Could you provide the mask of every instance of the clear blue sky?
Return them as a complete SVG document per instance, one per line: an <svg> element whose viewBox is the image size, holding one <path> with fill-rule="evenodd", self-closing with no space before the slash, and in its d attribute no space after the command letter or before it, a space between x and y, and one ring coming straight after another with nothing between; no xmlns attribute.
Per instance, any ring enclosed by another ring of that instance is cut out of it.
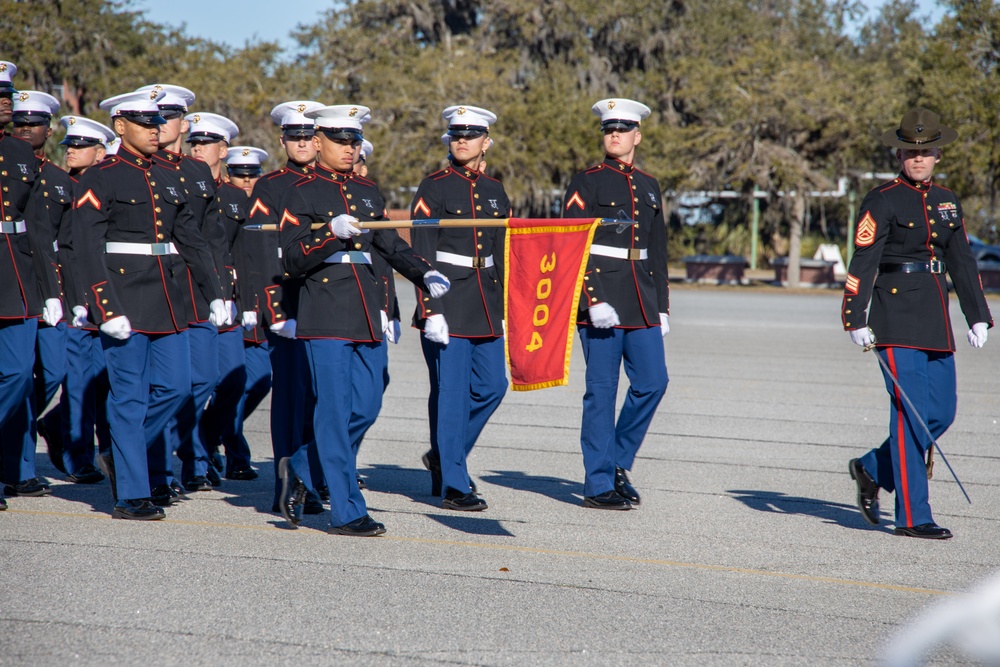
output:
<svg viewBox="0 0 1000 667"><path fill-rule="evenodd" d="M193 4L152 0L134 0L130 7L145 11L147 18L155 22L179 26L186 23L186 33L241 48L248 40L278 41L286 49L295 45L288 35L299 24L314 24L322 13L338 4L335 0L290 0L286 2L271 0L204 0L197 5L196 11L192 11ZM919 0L917 4L921 14L926 14L936 21L944 11L935 0ZM864 4L873 12L886 0L865 0Z"/></svg>

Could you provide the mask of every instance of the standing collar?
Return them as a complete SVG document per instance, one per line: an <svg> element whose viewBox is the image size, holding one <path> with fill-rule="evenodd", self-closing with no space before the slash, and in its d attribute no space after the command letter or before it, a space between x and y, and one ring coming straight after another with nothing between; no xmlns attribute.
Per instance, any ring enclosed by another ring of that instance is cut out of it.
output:
<svg viewBox="0 0 1000 667"><path fill-rule="evenodd" d="M612 168L616 171L620 171L622 173L632 173L635 168L633 164L629 164L615 158L608 156L606 156L603 162L606 166Z"/></svg>

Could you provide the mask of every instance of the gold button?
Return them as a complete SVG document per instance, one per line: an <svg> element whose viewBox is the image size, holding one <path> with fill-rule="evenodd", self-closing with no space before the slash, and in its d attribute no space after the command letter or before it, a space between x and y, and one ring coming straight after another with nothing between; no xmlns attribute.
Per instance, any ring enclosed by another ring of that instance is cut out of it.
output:
<svg viewBox="0 0 1000 667"><path fill-rule="evenodd" d="M162 226L162 221L158 220L156 222L156 226Z"/></svg>
<svg viewBox="0 0 1000 667"><path fill-rule="evenodd" d="M347 194L346 197L348 200L352 199L352 195L351 194Z"/></svg>
<svg viewBox="0 0 1000 667"><path fill-rule="evenodd" d="M479 198L479 194L478 193L474 193L474 198L477 199Z"/></svg>
<svg viewBox="0 0 1000 667"><path fill-rule="evenodd" d="M106 299L102 299L102 304L107 304L108 302L108 300Z"/></svg>
<svg viewBox="0 0 1000 667"><path fill-rule="evenodd" d="M481 205L478 205L475 207L477 211L481 210L482 209Z"/></svg>
<svg viewBox="0 0 1000 667"><path fill-rule="evenodd" d="M314 241L316 243L321 243L322 241L322 239L320 238L315 238Z"/></svg>
<svg viewBox="0 0 1000 667"><path fill-rule="evenodd" d="M183 182L185 181L185 178L184 177L180 177L180 181Z"/></svg>
<svg viewBox="0 0 1000 667"><path fill-rule="evenodd" d="M612 206L616 205L615 204L615 202L613 201L609 204Z"/></svg>
<svg viewBox="0 0 1000 667"><path fill-rule="evenodd" d="M157 206L157 207L154 208L154 210L156 213L160 213L161 212L161 208Z"/></svg>
<svg viewBox="0 0 1000 667"><path fill-rule="evenodd" d="M355 211L356 209L356 205L351 204L350 209L351 211Z"/></svg>
<svg viewBox="0 0 1000 667"><path fill-rule="evenodd" d="M853 312L850 310L845 310L845 314L850 314Z"/></svg>
<svg viewBox="0 0 1000 667"><path fill-rule="evenodd" d="M276 306L279 306L279 302L274 302L273 301L272 306L278 307Z"/></svg>
<svg viewBox="0 0 1000 667"><path fill-rule="evenodd" d="M456 212L457 214L461 214L462 212L461 210L457 210Z"/></svg>
<svg viewBox="0 0 1000 667"><path fill-rule="evenodd" d="M936 221L932 219L929 222L930 225L934 225Z"/></svg>
<svg viewBox="0 0 1000 667"><path fill-rule="evenodd" d="M120 274L124 274L125 272L124 268L120 268L119 270Z"/></svg>
<svg viewBox="0 0 1000 667"><path fill-rule="evenodd" d="M892 294L896 294L898 290L896 289L898 288L892 288L891 292Z"/></svg>
<svg viewBox="0 0 1000 667"><path fill-rule="evenodd" d="M279 319L283 317L283 315L279 313L274 315L275 319ZM275 305L277 305L276 303Z"/></svg>
<svg viewBox="0 0 1000 667"><path fill-rule="evenodd" d="M131 199L131 203L135 203L135 200L133 199Z"/></svg>
<svg viewBox="0 0 1000 667"><path fill-rule="evenodd" d="M927 206L927 210L932 210L932 207L931 206Z"/></svg>
<svg viewBox="0 0 1000 667"><path fill-rule="evenodd" d="M638 203L637 202L639 201L638 198L634 198L634 202Z"/></svg>
<svg viewBox="0 0 1000 667"><path fill-rule="evenodd" d="M99 293L103 292L103 288L97 288L96 292L97 291Z"/></svg>
<svg viewBox="0 0 1000 667"><path fill-rule="evenodd" d="M586 281L589 280L589 276L584 276L584 280Z"/></svg>
<svg viewBox="0 0 1000 667"><path fill-rule="evenodd" d="M329 279L325 277L322 280L322 282L326 283L329 282Z"/></svg>
<svg viewBox="0 0 1000 667"><path fill-rule="evenodd" d="M595 297L591 297L591 301L593 302L597 302L597 298Z"/></svg>
<svg viewBox="0 0 1000 667"><path fill-rule="evenodd" d="M914 223L909 221L908 226L912 228L913 226L914 228Z"/></svg>
<svg viewBox="0 0 1000 667"><path fill-rule="evenodd" d="M354 248L360 250L362 246L360 243L355 243Z"/></svg>
<svg viewBox="0 0 1000 667"><path fill-rule="evenodd" d="M275 290L269 290L268 293L273 295L274 293L275 295Z"/></svg>
<svg viewBox="0 0 1000 667"><path fill-rule="evenodd" d="M845 326L849 326L847 327L851 326L851 323L849 322L844 323L847 325Z"/></svg>
<svg viewBox="0 0 1000 667"><path fill-rule="evenodd" d="M154 199L157 200L161 197L157 194L154 194Z"/></svg>
<svg viewBox="0 0 1000 667"><path fill-rule="evenodd" d="M43 191L43 197L48 197L48 193L47 191Z"/></svg>
<svg viewBox="0 0 1000 667"><path fill-rule="evenodd" d="M152 181L150 183L151 186L156 186L156 183Z"/></svg>
<svg viewBox="0 0 1000 667"><path fill-rule="evenodd" d="M478 231L477 234L477 236L481 237L483 234L483 232L482 231Z"/></svg>
<svg viewBox="0 0 1000 667"><path fill-rule="evenodd" d="M477 244L477 249L481 249L483 248L482 244Z"/></svg>
<svg viewBox="0 0 1000 667"><path fill-rule="evenodd" d="M588 291L593 291L594 288L592 287L587 287Z"/></svg>
<svg viewBox="0 0 1000 667"><path fill-rule="evenodd" d="M933 237L931 238L937 238L938 236L939 235L935 232L932 232L931 236Z"/></svg>
<svg viewBox="0 0 1000 667"><path fill-rule="evenodd" d="M600 273L601 271L601 269L596 267L595 272Z"/></svg>
<svg viewBox="0 0 1000 667"><path fill-rule="evenodd" d="M114 312L112 311L106 311L106 315L109 316L113 316L114 314Z"/></svg>
<svg viewBox="0 0 1000 667"><path fill-rule="evenodd" d="M640 236L636 236L635 235L634 240L638 241L639 239L640 241L639 237Z"/></svg>
<svg viewBox="0 0 1000 667"><path fill-rule="evenodd" d="M164 236L162 233L158 233L157 235L157 239L160 240L161 240L165 237Z"/></svg>
<svg viewBox="0 0 1000 667"><path fill-rule="evenodd" d="M328 215L333 216L333 212L331 210L330 212L329 210Z"/></svg>
<svg viewBox="0 0 1000 667"><path fill-rule="evenodd" d="M305 247L307 249L311 248L310 247L310 245L306 244Z"/></svg>

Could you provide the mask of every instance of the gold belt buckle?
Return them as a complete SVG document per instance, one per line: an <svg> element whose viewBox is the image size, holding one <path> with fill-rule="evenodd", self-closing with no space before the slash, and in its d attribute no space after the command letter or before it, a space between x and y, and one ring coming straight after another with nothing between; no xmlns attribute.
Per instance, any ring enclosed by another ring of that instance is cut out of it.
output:
<svg viewBox="0 0 1000 667"><path fill-rule="evenodd" d="M633 261L637 261L641 259L641 249L630 248L628 251L628 260Z"/></svg>
<svg viewBox="0 0 1000 667"><path fill-rule="evenodd" d="M472 257L472 268L477 269L486 269L486 258L480 257Z"/></svg>

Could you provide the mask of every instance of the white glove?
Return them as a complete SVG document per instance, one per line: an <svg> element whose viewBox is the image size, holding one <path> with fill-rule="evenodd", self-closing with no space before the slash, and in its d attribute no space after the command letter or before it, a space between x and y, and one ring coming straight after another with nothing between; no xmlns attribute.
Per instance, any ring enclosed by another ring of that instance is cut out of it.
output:
<svg viewBox="0 0 1000 667"><path fill-rule="evenodd" d="M340 214L332 219L329 224L331 230L336 237L340 239L348 239L363 232L351 224L358 222L357 218L348 214Z"/></svg>
<svg viewBox="0 0 1000 667"><path fill-rule="evenodd" d="M383 310L380 310L381 326L381 330L384 334L387 330L389 323L387 311Z"/></svg>
<svg viewBox="0 0 1000 667"><path fill-rule="evenodd" d="M45 299L42 317L46 324L54 327L62 319L63 313L62 306L60 300L56 298Z"/></svg>
<svg viewBox="0 0 1000 667"><path fill-rule="evenodd" d="M602 329L611 328L621 323L618 315L613 306L605 302L601 302L589 307L588 310L590 321L593 327Z"/></svg>
<svg viewBox="0 0 1000 667"><path fill-rule="evenodd" d="M398 344L401 336L401 327L399 319L392 319L389 323L384 331L385 337L390 343Z"/></svg>
<svg viewBox="0 0 1000 667"><path fill-rule="evenodd" d="M447 277L437 271L433 270L424 274L423 279L428 292L432 298L439 298L448 292L450 288L450 282Z"/></svg>
<svg viewBox="0 0 1000 667"><path fill-rule="evenodd" d="M126 340L130 337L132 330L130 323L126 316L117 316L100 325L100 331L115 339L122 340Z"/></svg>
<svg viewBox="0 0 1000 667"><path fill-rule="evenodd" d="M972 327L968 333L968 340L970 345L975 348L982 348L986 343L988 335L988 325L983 322L979 322L972 325Z"/></svg>
<svg viewBox="0 0 1000 667"><path fill-rule="evenodd" d="M869 347L875 343L874 335L871 329L867 327L861 329L851 330L849 331L852 342L857 345L864 347Z"/></svg>
<svg viewBox="0 0 1000 667"><path fill-rule="evenodd" d="M87 324L88 322L87 318L88 314L87 308L81 305L77 305L72 308L73 317L70 325L75 328L81 328Z"/></svg>
<svg viewBox="0 0 1000 667"><path fill-rule="evenodd" d="M245 330L250 330L257 326L258 320L256 311L242 311L242 325Z"/></svg>
<svg viewBox="0 0 1000 667"><path fill-rule="evenodd" d="M270 330L277 335L285 338L292 339L296 337L296 319L289 319L284 321L274 323L270 326Z"/></svg>
<svg viewBox="0 0 1000 667"><path fill-rule="evenodd" d="M231 300L226 300L224 303L228 310L229 314L229 319L227 324L231 324L237 320L238 316L238 311L235 302Z"/></svg>
<svg viewBox="0 0 1000 667"><path fill-rule="evenodd" d="M228 308L222 299L215 299L210 302L209 307L211 311L208 320L212 324L217 327L221 327L233 323Z"/></svg>
<svg viewBox="0 0 1000 667"><path fill-rule="evenodd" d="M659 313L660 321L661 335L665 337L670 331L670 327L668 321L668 315L665 313Z"/></svg>
<svg viewBox="0 0 1000 667"><path fill-rule="evenodd" d="M428 340L445 345L449 342L448 326L443 314L435 314L427 317L424 328L424 335Z"/></svg>

